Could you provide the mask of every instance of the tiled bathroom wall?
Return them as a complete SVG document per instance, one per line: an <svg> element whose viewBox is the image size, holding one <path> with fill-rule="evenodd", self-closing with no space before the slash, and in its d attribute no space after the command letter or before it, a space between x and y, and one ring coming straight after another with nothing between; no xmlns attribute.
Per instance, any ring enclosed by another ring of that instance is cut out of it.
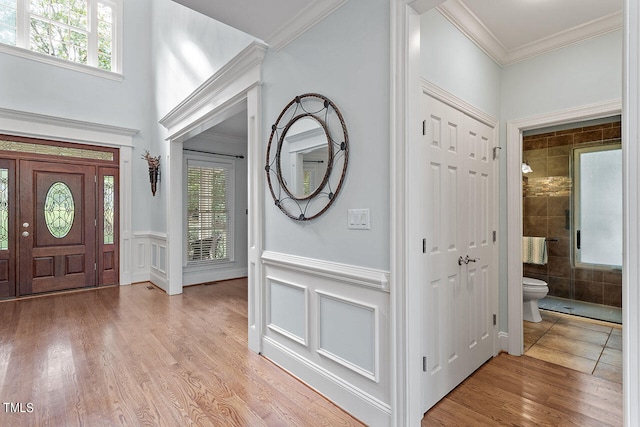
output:
<svg viewBox="0 0 640 427"><path fill-rule="evenodd" d="M573 268L571 256L572 250L571 214L572 208L573 185L571 175L571 160L573 148L578 147L619 143L621 135L620 121L616 122L528 136L523 137L523 159L529 163L534 172L523 175L523 232L525 236L538 236L559 240L555 242L548 242L549 260L547 265L536 265L524 264L524 275L546 281L549 287L549 295L618 307L622 305L622 276L620 271L597 269ZM572 279L575 283L572 296L571 285Z"/></svg>

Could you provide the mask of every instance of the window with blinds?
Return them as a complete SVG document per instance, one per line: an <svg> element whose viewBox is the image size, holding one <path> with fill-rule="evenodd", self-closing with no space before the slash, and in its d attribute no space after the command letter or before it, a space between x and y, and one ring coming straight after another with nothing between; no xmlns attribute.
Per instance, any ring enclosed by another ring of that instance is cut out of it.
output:
<svg viewBox="0 0 640 427"><path fill-rule="evenodd" d="M234 168L233 163L204 161L200 160L187 160L187 259L190 264L196 263L233 260L233 196L234 192L233 185Z"/></svg>

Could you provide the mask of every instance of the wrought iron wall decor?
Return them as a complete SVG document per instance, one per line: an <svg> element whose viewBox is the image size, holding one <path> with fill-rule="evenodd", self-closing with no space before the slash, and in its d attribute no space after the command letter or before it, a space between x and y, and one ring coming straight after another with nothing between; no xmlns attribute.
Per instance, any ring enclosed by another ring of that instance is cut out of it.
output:
<svg viewBox="0 0 640 427"><path fill-rule="evenodd" d="M305 221L316 218L327 210L336 198L342 186L346 173L348 162L348 135L344 119L335 104L323 95L312 93L307 93L296 97L286 105L273 125L268 145L265 167L269 188L275 203L281 211L294 220Z"/></svg>
<svg viewBox="0 0 640 427"><path fill-rule="evenodd" d="M152 194L154 197L156 193L157 183L159 181L160 171L159 169L160 165L160 156L155 157L151 156L148 150L145 150L142 156L142 158L146 160L148 164L148 168L149 176L151 187Z"/></svg>

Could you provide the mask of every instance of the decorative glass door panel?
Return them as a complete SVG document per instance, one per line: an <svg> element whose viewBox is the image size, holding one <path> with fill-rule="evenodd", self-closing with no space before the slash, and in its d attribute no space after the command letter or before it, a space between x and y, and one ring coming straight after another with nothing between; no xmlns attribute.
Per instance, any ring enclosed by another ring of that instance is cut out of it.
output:
<svg viewBox="0 0 640 427"><path fill-rule="evenodd" d="M15 261L15 161L6 159L0 159L0 298L14 297L16 293L15 284L16 269Z"/></svg>
<svg viewBox="0 0 640 427"><path fill-rule="evenodd" d="M19 291L21 295L92 286L96 286L96 201L96 166L74 165L22 160L20 164L20 218L18 222L19 262Z"/></svg>

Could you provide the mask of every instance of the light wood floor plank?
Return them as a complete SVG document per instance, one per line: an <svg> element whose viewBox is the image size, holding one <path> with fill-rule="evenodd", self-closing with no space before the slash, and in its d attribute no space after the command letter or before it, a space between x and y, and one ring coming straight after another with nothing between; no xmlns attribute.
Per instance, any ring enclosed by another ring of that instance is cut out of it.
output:
<svg viewBox="0 0 640 427"><path fill-rule="evenodd" d="M493 425L528 426L622 426L622 389L620 384L606 380L526 356L516 357L505 354L501 354L484 365L430 410L423 419L422 426L441 425L443 418L451 425ZM473 413L477 413L477 422L469 423L468 419L473 419ZM482 421L482 417L487 417L489 421ZM463 413L459 408L466 408Z"/></svg>
<svg viewBox="0 0 640 427"><path fill-rule="evenodd" d="M170 296L148 283L0 303L0 399L4 402L33 402L34 413L10 414L0 412L0 426L66 425L114 426L119 425L181 426L362 426L358 421L270 362L247 349L247 298L246 279L186 288L182 295ZM427 413L422 426L574 425L587 426L622 425L622 392L619 384L528 357L500 355L487 363Z"/></svg>
<svg viewBox="0 0 640 427"><path fill-rule="evenodd" d="M0 425L30 426L37 425L65 426L84 425L99 426L132 425L173 426L182 425L207 426L362 426L358 421L267 360L247 349L247 296L246 279L186 288L184 294L170 297L148 283L0 303L0 396L3 402L33 402L34 413L8 414L0 411Z"/></svg>

